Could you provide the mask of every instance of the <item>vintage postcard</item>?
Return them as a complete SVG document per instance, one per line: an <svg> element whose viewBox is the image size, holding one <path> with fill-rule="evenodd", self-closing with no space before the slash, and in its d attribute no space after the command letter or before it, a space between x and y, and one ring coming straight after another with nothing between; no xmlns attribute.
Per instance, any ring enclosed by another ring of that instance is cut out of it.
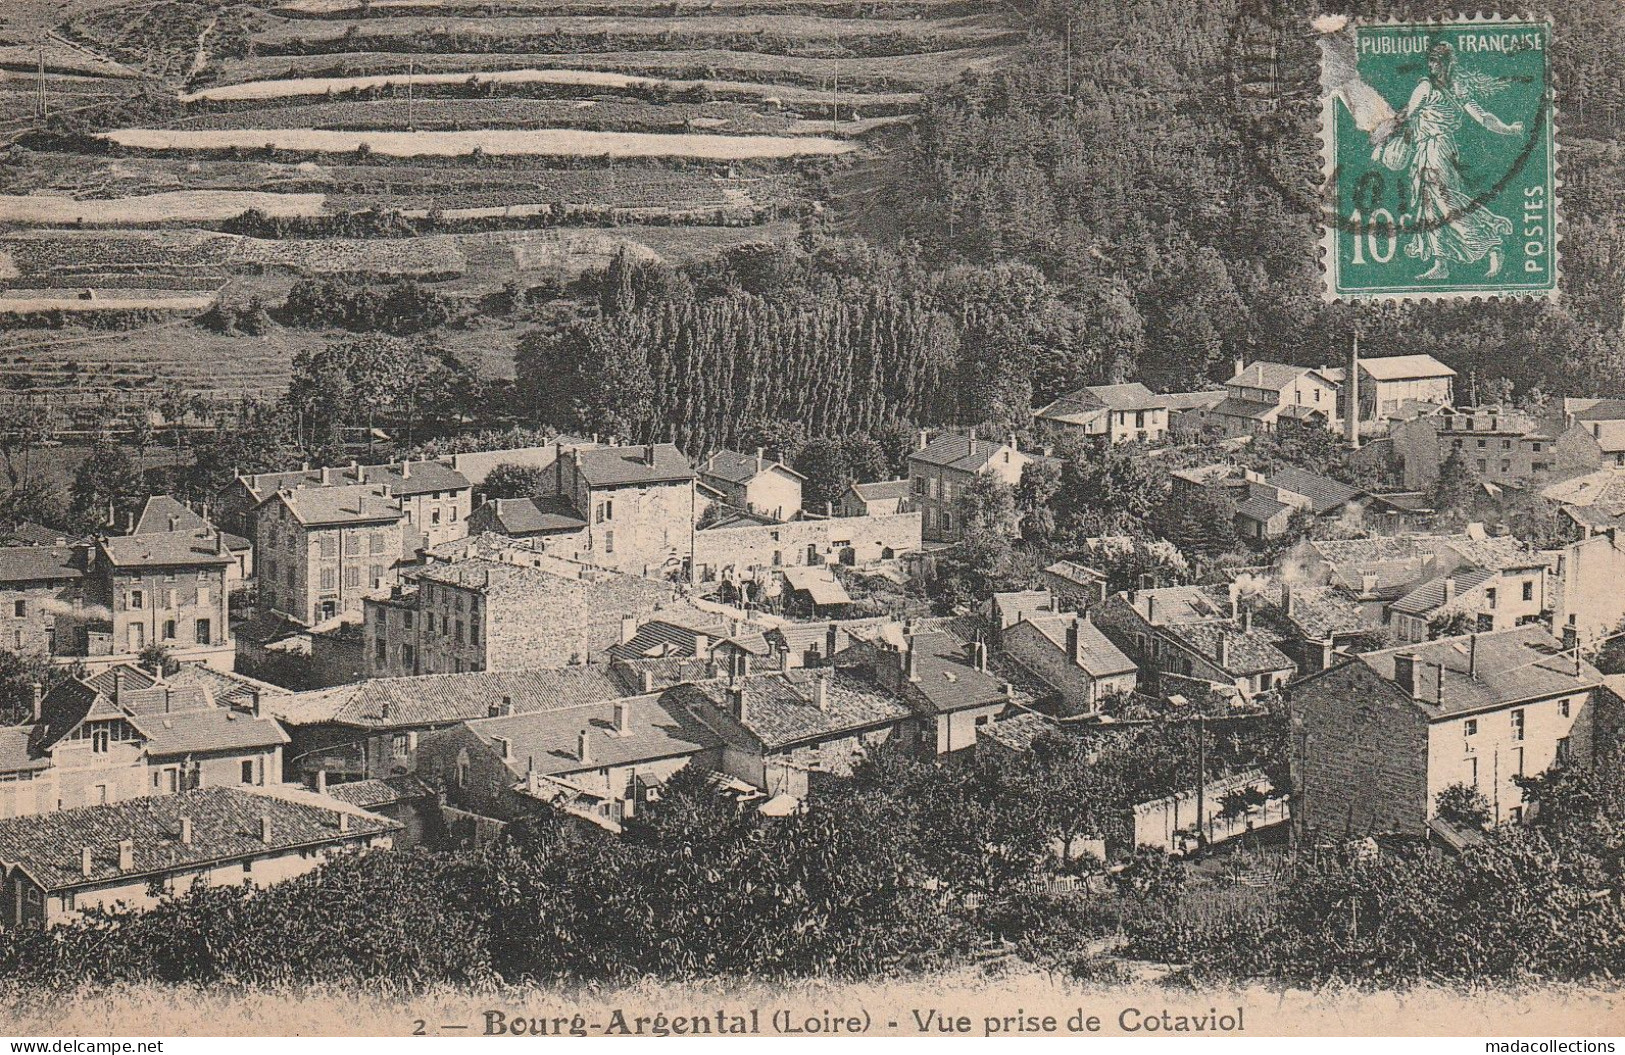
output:
<svg viewBox="0 0 1625 1055"><path fill-rule="evenodd" d="M1625 212L1625 10L1614 0L1470 11L1405 0L0 0L0 1033L15 1053L157 1055L300 1036L334 1051L350 1037L564 1040L605 1037L1239 1039L1284 1051L1299 1037L1431 1036L1475 1053L1610 1055L1625 1027Z"/></svg>

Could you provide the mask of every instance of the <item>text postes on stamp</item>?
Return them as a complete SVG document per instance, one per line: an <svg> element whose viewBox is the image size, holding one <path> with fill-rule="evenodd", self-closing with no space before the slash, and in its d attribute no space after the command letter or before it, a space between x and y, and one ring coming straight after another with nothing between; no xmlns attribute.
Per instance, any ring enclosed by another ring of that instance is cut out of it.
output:
<svg viewBox="0 0 1625 1055"><path fill-rule="evenodd" d="M1551 26L1543 21L1477 18L1443 22L1329 26L1321 39L1326 216L1322 244L1328 297L1349 300L1419 300L1476 297L1550 297L1558 286L1556 153L1553 132L1553 93L1549 70Z"/></svg>

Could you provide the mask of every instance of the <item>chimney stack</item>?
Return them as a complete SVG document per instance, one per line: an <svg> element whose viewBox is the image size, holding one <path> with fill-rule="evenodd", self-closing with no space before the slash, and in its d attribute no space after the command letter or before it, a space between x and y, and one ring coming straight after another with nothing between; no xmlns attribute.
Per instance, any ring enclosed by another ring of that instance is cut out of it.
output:
<svg viewBox="0 0 1625 1055"><path fill-rule="evenodd" d="M120 703L122 683L122 672L119 666L114 666L112 670L112 698L111 702L115 704Z"/></svg>
<svg viewBox="0 0 1625 1055"><path fill-rule="evenodd" d="M331 472L330 467L324 466L320 469L320 483L325 486L331 484Z"/></svg>
<svg viewBox="0 0 1625 1055"><path fill-rule="evenodd" d="M907 639L901 658L903 674L906 681L915 682L919 680L917 661L914 638L911 634Z"/></svg>
<svg viewBox="0 0 1625 1055"><path fill-rule="evenodd" d="M827 676L820 675L815 678L813 697L813 701L820 712L827 712L828 706Z"/></svg>
<svg viewBox="0 0 1625 1055"><path fill-rule="evenodd" d="M1148 592L1146 598L1146 619L1149 624L1156 625L1156 599L1154 594Z"/></svg>
<svg viewBox="0 0 1625 1055"><path fill-rule="evenodd" d="M1403 653L1394 655L1394 682L1408 695L1415 699L1417 687L1415 673L1416 656L1411 653Z"/></svg>
<svg viewBox="0 0 1625 1055"><path fill-rule="evenodd" d="M338 830L340 834L347 834L350 829L350 818L348 813L340 812L338 823Z"/></svg>
<svg viewBox="0 0 1625 1055"><path fill-rule="evenodd" d="M694 636L694 655L699 658L704 658L709 654L710 648L710 642L709 635L697 631Z"/></svg>
<svg viewBox="0 0 1625 1055"><path fill-rule="evenodd" d="M583 728L578 735L578 759L583 764L591 764L590 736L589 730Z"/></svg>
<svg viewBox="0 0 1625 1055"><path fill-rule="evenodd" d="M1346 436L1349 443L1355 449L1360 448L1359 403L1359 365L1358 332L1356 331L1352 340L1348 372L1345 384L1345 422Z"/></svg>
<svg viewBox="0 0 1625 1055"><path fill-rule="evenodd" d="M92 874L94 867L94 860L93 851L91 847L87 845L82 848L81 853L81 871L83 876L88 877Z"/></svg>
<svg viewBox="0 0 1625 1055"><path fill-rule="evenodd" d="M1447 605L1453 602L1456 598L1457 586L1457 582L1454 576L1447 576L1443 582L1443 603Z"/></svg>
<svg viewBox="0 0 1625 1055"><path fill-rule="evenodd" d="M120 872L129 872L134 870L133 853L134 845L132 839L127 838L119 841L118 846L118 865Z"/></svg>
<svg viewBox="0 0 1625 1055"><path fill-rule="evenodd" d="M1562 647L1565 652L1576 652L1578 648L1578 638L1577 627L1573 624L1563 625L1561 632ZM38 717L38 706L36 702L36 721ZM37 692L38 686L36 683L36 701L38 697Z"/></svg>
<svg viewBox="0 0 1625 1055"><path fill-rule="evenodd" d="M412 463L410 459L404 459L402 465L401 476L403 480L410 479Z"/></svg>
<svg viewBox="0 0 1625 1055"><path fill-rule="evenodd" d="M1282 605L1284 613L1287 617L1291 617L1293 613L1293 606L1292 587L1290 583L1282 581L1281 588Z"/></svg>
<svg viewBox="0 0 1625 1055"><path fill-rule="evenodd" d="M647 669L643 669L639 671L639 684L640 694L648 694L654 692L654 677L653 672Z"/></svg>
<svg viewBox="0 0 1625 1055"><path fill-rule="evenodd" d="M1078 663L1080 648L1080 630L1079 623L1081 616L1076 618L1067 626L1065 638L1065 649L1067 657L1069 663Z"/></svg>
<svg viewBox="0 0 1625 1055"><path fill-rule="evenodd" d="M500 752L500 756L504 762L513 761L513 755L511 741L509 738L502 736L493 736L492 739L494 744Z"/></svg>
<svg viewBox="0 0 1625 1055"><path fill-rule="evenodd" d="M263 843L269 845L273 842L272 827L272 822L269 815L262 815L260 819L260 838Z"/></svg>
<svg viewBox="0 0 1625 1055"><path fill-rule="evenodd" d="M38 722L42 719L43 705L43 687L40 682L36 681L31 684L32 710L32 718L34 722Z"/></svg>
<svg viewBox="0 0 1625 1055"><path fill-rule="evenodd" d="M1469 638L1468 661L1468 674L1470 678L1476 678L1476 651L1477 633L1470 633Z"/></svg>
<svg viewBox="0 0 1625 1055"><path fill-rule="evenodd" d="M765 448L758 447L756 453L756 472L762 472L765 466Z"/></svg>
<svg viewBox="0 0 1625 1055"><path fill-rule="evenodd" d="M1251 608L1244 608L1241 613L1241 628L1244 633L1249 633L1251 630L1252 616L1252 612Z"/></svg>
<svg viewBox="0 0 1625 1055"><path fill-rule="evenodd" d="M978 672L986 673L988 666L988 650L986 642L979 639L972 644L972 654L973 666Z"/></svg>
<svg viewBox="0 0 1625 1055"><path fill-rule="evenodd" d="M620 635L620 643L624 644L630 641L636 634L638 626L638 621L636 617L631 615L622 616Z"/></svg>
<svg viewBox="0 0 1625 1055"><path fill-rule="evenodd" d="M652 466L655 464L656 456L656 447L654 443L647 443L644 448L644 460L647 465Z"/></svg>
<svg viewBox="0 0 1625 1055"><path fill-rule="evenodd" d="M730 712L736 721L742 724L746 723L748 719L748 704L743 686L730 686L727 691L730 707Z"/></svg>
<svg viewBox="0 0 1625 1055"><path fill-rule="evenodd" d="M179 526L179 517L175 514L170 514L168 518L168 531L175 532Z"/></svg>
<svg viewBox="0 0 1625 1055"><path fill-rule="evenodd" d="M618 735L625 736L631 733L630 703L624 699L615 701L614 710L614 722L615 730Z"/></svg>
<svg viewBox="0 0 1625 1055"><path fill-rule="evenodd" d="M191 845L193 841L193 824L192 819L188 816L184 816L180 818L180 828L179 841L184 845Z"/></svg>
<svg viewBox="0 0 1625 1055"><path fill-rule="evenodd" d="M514 712L514 707L511 695L503 695L500 704L500 715L505 716L511 716Z"/></svg>
<svg viewBox="0 0 1625 1055"><path fill-rule="evenodd" d="M1229 664L1229 641L1227 632L1223 626L1218 626L1217 631L1216 664L1221 669L1228 670Z"/></svg>
<svg viewBox="0 0 1625 1055"><path fill-rule="evenodd" d="M839 636L839 628L835 622L830 622L826 630L825 645L825 657L833 663L833 658L838 650Z"/></svg>
<svg viewBox="0 0 1625 1055"><path fill-rule="evenodd" d="M917 445L916 449L922 450L928 445L929 439L929 434L927 430L922 428L918 431L917 438Z"/></svg>
<svg viewBox="0 0 1625 1055"><path fill-rule="evenodd" d="M327 774L325 769L318 769L315 773L315 790L317 794L325 795L327 791Z"/></svg>

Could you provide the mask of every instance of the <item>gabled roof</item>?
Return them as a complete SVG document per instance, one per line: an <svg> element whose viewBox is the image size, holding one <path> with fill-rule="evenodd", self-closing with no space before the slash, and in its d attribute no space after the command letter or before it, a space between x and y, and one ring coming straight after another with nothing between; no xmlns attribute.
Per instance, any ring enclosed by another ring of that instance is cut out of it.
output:
<svg viewBox="0 0 1625 1055"><path fill-rule="evenodd" d="M1422 583L1390 604L1392 611L1415 616L1429 616L1446 604L1447 583L1454 583L1455 599L1495 578L1495 572L1482 568L1459 568L1447 575L1439 575Z"/></svg>
<svg viewBox="0 0 1625 1055"><path fill-rule="evenodd" d="M84 576L72 547L24 545L0 547L0 583L8 584L66 582L80 579Z"/></svg>
<svg viewBox="0 0 1625 1055"><path fill-rule="evenodd" d="M927 710L934 713L945 713L990 705L1007 700L1004 679L976 669L967 655L968 641L960 635L940 630L915 634L912 639L918 679L908 684L924 697Z"/></svg>
<svg viewBox="0 0 1625 1055"><path fill-rule="evenodd" d="M1625 512L1625 469L1607 468L1549 485L1540 492L1544 498L1564 505L1600 508L1613 517Z"/></svg>
<svg viewBox="0 0 1625 1055"><path fill-rule="evenodd" d="M216 707L171 714L159 712L138 714L132 721L147 738L147 753L154 756L172 756L272 748L290 742L289 737L275 720L224 707Z"/></svg>
<svg viewBox="0 0 1625 1055"><path fill-rule="evenodd" d="M1275 646L1269 637L1260 630L1244 630L1238 626L1222 622L1172 624L1161 628L1164 634L1188 647L1229 674L1242 676L1297 668L1296 664ZM1227 654L1224 663L1219 662L1220 642L1222 638Z"/></svg>
<svg viewBox="0 0 1625 1055"><path fill-rule="evenodd" d="M696 754L722 745L722 739L675 698L663 692L622 698L569 707L467 721L466 728L502 756L501 740L507 741L506 767L518 779L533 770L542 775L559 775ZM617 705L623 707L628 731L618 732L615 721ZM588 758L583 761L579 754L581 732L587 733Z"/></svg>
<svg viewBox="0 0 1625 1055"><path fill-rule="evenodd" d="M130 535L142 535L164 533L174 531L190 532L203 542L210 543L215 526L198 513L169 494L148 497ZM241 552L251 548L248 540L232 533L222 532L222 539L230 552Z"/></svg>
<svg viewBox="0 0 1625 1055"><path fill-rule="evenodd" d="M1431 719L1590 689L1603 684L1602 675L1588 663L1562 652L1560 643L1538 625L1527 625L1503 631L1458 636L1366 653L1353 658L1383 679L1393 681L1396 656L1409 653L1415 656L1415 706ZM1438 691L1441 664L1443 684L1442 702Z"/></svg>
<svg viewBox="0 0 1625 1055"><path fill-rule="evenodd" d="M1064 419L1065 415L1097 409L1129 412L1163 408L1168 405L1167 398L1153 393L1139 381L1123 384L1088 386L1059 398L1035 414L1040 417Z"/></svg>
<svg viewBox="0 0 1625 1055"><path fill-rule="evenodd" d="M137 535L108 537L98 540L99 546L114 566L130 568L153 567L217 566L231 564L233 559L222 538L217 548L216 539L220 537L206 530L201 531L185 530Z"/></svg>
<svg viewBox="0 0 1625 1055"><path fill-rule="evenodd" d="M1625 399L1605 398L1590 403L1582 409L1577 409L1571 414L1576 421L1608 421L1625 419Z"/></svg>
<svg viewBox="0 0 1625 1055"><path fill-rule="evenodd" d="M776 459L745 454L725 448L712 453L699 467L698 472L701 477L721 480L736 484L746 484L763 474L774 472L785 474L799 481L805 479L801 474Z"/></svg>
<svg viewBox="0 0 1625 1055"><path fill-rule="evenodd" d="M1225 385L1274 391L1278 392L1292 384L1305 374L1313 374L1322 381L1326 380L1312 368L1265 361L1259 361L1248 364L1227 381Z"/></svg>
<svg viewBox="0 0 1625 1055"><path fill-rule="evenodd" d="M491 507L495 528L502 533L517 536L577 531L587 526L587 522L565 499L528 497L509 499L495 499L487 504Z"/></svg>
<svg viewBox="0 0 1625 1055"><path fill-rule="evenodd" d="M33 521L23 520L0 526L0 546L52 546L60 544L66 545L77 540L73 533L59 530Z"/></svg>
<svg viewBox="0 0 1625 1055"><path fill-rule="evenodd" d="M908 461L971 472L980 472L1002 452L1007 451L1013 454L1019 454L1004 444L990 440L975 438L955 432L943 432L922 447L908 454Z"/></svg>
<svg viewBox="0 0 1625 1055"><path fill-rule="evenodd" d="M782 572L785 583L792 591L806 593L815 605L844 604L850 603L852 599L844 587L829 568L821 566L811 567L785 567Z"/></svg>
<svg viewBox="0 0 1625 1055"><path fill-rule="evenodd" d="M1235 504L1235 514L1262 523L1266 523L1277 515L1292 510L1291 506L1260 494L1253 494Z"/></svg>
<svg viewBox="0 0 1625 1055"><path fill-rule="evenodd" d="M306 801L239 787L207 787L170 795L142 796L111 804L55 811L0 821L0 861L20 866L47 891L65 890L180 870L213 862L255 858L300 847L351 841L396 830L399 823L347 807L325 808ZM125 872L118 869L120 840L133 842L133 868ZM181 840L182 818L191 820L191 842ZM91 850L90 875L83 873L82 851ZM262 820L269 819L270 841L262 839ZM340 816L348 816L348 832L340 832Z"/></svg>
<svg viewBox="0 0 1625 1055"><path fill-rule="evenodd" d="M366 728L407 728L438 725L485 717L507 697L515 712L550 710L617 698L625 694L621 684L606 665L592 664L550 670L473 672L370 679L355 683L263 700L262 709L287 723L297 725L329 723Z"/></svg>
<svg viewBox="0 0 1625 1055"><path fill-rule="evenodd" d="M687 457L674 444L652 444L653 458L651 463L648 446L631 446L611 447L574 451L571 457L577 458L581 477L591 488L688 482L696 477Z"/></svg>
<svg viewBox="0 0 1625 1055"><path fill-rule="evenodd" d="M892 480L863 483L854 483L849 487L862 501L869 502L907 499L910 495L910 481L904 478Z"/></svg>
<svg viewBox="0 0 1625 1055"><path fill-rule="evenodd" d="M397 522L404 518L397 499L384 493L381 486L373 484L357 484L345 486L309 487L276 493L273 497L281 501L301 524L308 526L327 526L348 524Z"/></svg>
<svg viewBox="0 0 1625 1055"><path fill-rule="evenodd" d="M1213 408L1227 397L1224 389L1165 394L1161 397L1171 411L1184 411Z"/></svg>
<svg viewBox="0 0 1625 1055"><path fill-rule="evenodd" d="M1456 372L1430 355L1422 354L1367 358L1360 358L1359 364L1363 372L1378 381L1392 381L1456 376Z"/></svg>
<svg viewBox="0 0 1625 1055"><path fill-rule="evenodd" d="M394 496L410 496L435 492L464 490L472 486L469 480L459 471L437 460L430 459L363 466L356 464L327 468L325 477L322 468L242 476L239 480L256 502L261 502L282 489L302 489L367 485L389 485Z"/></svg>
<svg viewBox="0 0 1625 1055"><path fill-rule="evenodd" d="M1127 602L1140 616L1157 625L1170 623L1203 621L1230 618L1228 598L1221 600L1217 588L1187 585L1138 590L1127 596Z"/></svg>
<svg viewBox="0 0 1625 1055"><path fill-rule="evenodd" d="M1091 622L1072 613L1052 615L1032 615L1023 620L1058 648L1066 649L1068 629L1077 627L1079 650L1077 661L1082 670L1097 678L1137 671L1137 665L1115 645Z"/></svg>
<svg viewBox="0 0 1625 1055"><path fill-rule="evenodd" d="M906 720L913 714L901 698L887 691L859 669L824 669L814 670L801 669L746 677L736 688L744 693L745 717L741 724L770 750L836 738ZM728 684L713 682L702 685L684 686L672 691L679 697L732 713ZM825 705L822 710L816 705L818 679L824 679Z"/></svg>
<svg viewBox="0 0 1625 1055"><path fill-rule="evenodd" d="M685 613L680 611L668 616L654 617L641 623L631 638L610 646L606 651L612 658L633 659L670 656L709 657L710 647L727 637L732 627L720 618L704 613ZM708 641L701 655L699 638L703 635Z"/></svg>
<svg viewBox="0 0 1625 1055"><path fill-rule="evenodd" d="M1310 501L1313 511L1318 515L1323 515L1359 497L1362 492L1342 482L1293 467L1286 467L1277 470L1266 477L1267 484L1302 496Z"/></svg>
<svg viewBox="0 0 1625 1055"><path fill-rule="evenodd" d="M1307 641L1321 641L1340 634L1354 633L1369 628L1361 607L1346 590L1336 586L1314 586L1290 585L1291 614L1286 617Z"/></svg>
<svg viewBox="0 0 1625 1055"><path fill-rule="evenodd" d="M376 779L369 779L329 785L326 792L329 797L358 808L370 810L400 802L427 797L434 794L434 790L415 775L405 774Z"/></svg>
<svg viewBox="0 0 1625 1055"><path fill-rule="evenodd" d="M1243 418L1251 420L1261 420L1277 412L1280 408L1274 404L1232 397L1227 397L1212 407L1208 412L1214 416Z"/></svg>

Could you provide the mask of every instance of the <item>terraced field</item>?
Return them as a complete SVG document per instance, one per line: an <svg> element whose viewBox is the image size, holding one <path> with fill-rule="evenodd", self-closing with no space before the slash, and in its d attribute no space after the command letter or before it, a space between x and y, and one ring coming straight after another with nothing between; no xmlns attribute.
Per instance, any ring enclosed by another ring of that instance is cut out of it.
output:
<svg viewBox="0 0 1625 1055"><path fill-rule="evenodd" d="M963 0L125 0L4 0L0 19L0 383L66 390L172 382L229 395L284 386L292 356L335 335L281 327L261 339L211 333L188 319L212 300L276 304L299 275L415 276L472 305L508 284L553 286L624 248L652 259L693 260L742 243L792 238L819 215L822 193L863 193L862 173L886 158L931 87L1000 62L1024 30L1008 7ZM448 337L501 375L523 324L479 315ZM92 317L137 305L153 309L153 322L103 332ZM41 305L55 314L49 343L39 329L7 324ZM47 117L39 115L41 48Z"/></svg>

